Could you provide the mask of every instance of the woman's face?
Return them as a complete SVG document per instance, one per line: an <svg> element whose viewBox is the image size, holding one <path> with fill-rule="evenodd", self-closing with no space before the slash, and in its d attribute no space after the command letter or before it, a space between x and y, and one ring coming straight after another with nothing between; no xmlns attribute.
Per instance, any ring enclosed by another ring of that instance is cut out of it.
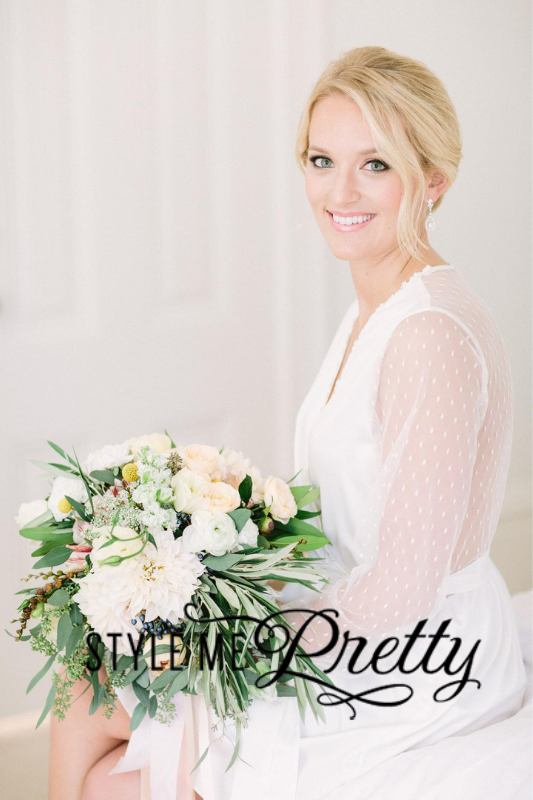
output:
<svg viewBox="0 0 533 800"><path fill-rule="evenodd" d="M313 109L309 133L309 150L306 171L306 192L318 225L334 255L340 259L350 261L379 259L397 248L397 219L402 193L401 181L397 173L382 160L376 150L367 124L358 105L345 95L335 95L320 99ZM366 216L374 215L369 221L342 224L346 218ZM335 222L334 215L342 217L341 223Z"/></svg>

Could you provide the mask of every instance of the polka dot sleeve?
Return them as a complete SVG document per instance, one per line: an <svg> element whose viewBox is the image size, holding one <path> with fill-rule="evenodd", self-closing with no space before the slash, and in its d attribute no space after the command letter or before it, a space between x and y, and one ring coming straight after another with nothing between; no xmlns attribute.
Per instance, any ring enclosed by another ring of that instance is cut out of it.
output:
<svg viewBox="0 0 533 800"><path fill-rule="evenodd" d="M314 601L300 607L313 611L336 609L340 616L335 617L340 630L363 636L393 634L403 626L437 613L443 578L455 567L464 566L477 556L476 545L462 535L478 448L477 435L482 422L486 367L475 341L461 324L448 314L434 309L413 314L401 321L391 335L380 368L375 410L380 424L382 447L381 466L373 495L368 500L368 512L362 522L368 527L368 539L376 542L374 555L365 566L356 566L348 577L327 585ZM331 627L327 621L317 617L306 629L300 644L310 653L315 653L331 638ZM286 615L298 630L312 614L302 611Z"/></svg>

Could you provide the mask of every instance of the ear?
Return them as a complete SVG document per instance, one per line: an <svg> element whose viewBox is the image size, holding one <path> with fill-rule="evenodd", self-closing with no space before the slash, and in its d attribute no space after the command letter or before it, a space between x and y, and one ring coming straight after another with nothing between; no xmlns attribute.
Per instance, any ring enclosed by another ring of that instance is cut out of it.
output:
<svg viewBox="0 0 533 800"><path fill-rule="evenodd" d="M436 197L434 198L435 202L440 196L448 187L448 183L445 177L441 173L437 172L433 172L428 179L428 188L432 189L432 194L436 193Z"/></svg>

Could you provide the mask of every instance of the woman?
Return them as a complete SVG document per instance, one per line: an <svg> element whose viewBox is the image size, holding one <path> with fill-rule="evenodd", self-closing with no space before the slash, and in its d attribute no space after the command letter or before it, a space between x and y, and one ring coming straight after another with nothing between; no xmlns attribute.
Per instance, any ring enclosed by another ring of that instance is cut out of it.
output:
<svg viewBox="0 0 533 800"><path fill-rule="evenodd" d="M122 706L111 720L87 716L81 699L79 713L58 724L52 719L51 800L74 798L140 797L141 765L160 777L155 800L173 796L164 776L173 772L179 797L212 800L276 797L285 800L346 800L358 797L367 775L399 754L467 733L510 716L519 709L527 682L508 590L488 554L502 505L510 457L513 414L513 391L505 348L487 307L471 290L458 269L444 260L428 243L427 231L434 227L433 213L455 180L462 155L459 124L445 87L424 65L379 47L363 47L350 51L327 67L311 94L297 133L297 153L314 217L334 256L349 262L356 298L349 306L297 418L294 459L300 482L320 485L323 528L332 542L325 565L330 583L320 594L295 585L284 588L281 607L305 639L299 640L337 687L324 706L325 722L299 718L294 697L253 704L236 765L224 773L233 747L210 728L216 718L202 710L202 698L188 696L187 745L192 765L211 740L208 756L193 774L195 794L187 783L186 759L150 744L150 722L134 733L128 757L117 766L131 771L108 774L127 749L129 716ZM330 609L345 648L331 648L333 623L311 613ZM392 644L398 643L372 662L371 655L385 638ZM410 641L410 663L399 664L398 649ZM397 785L394 797L412 799L410 787Z"/></svg>

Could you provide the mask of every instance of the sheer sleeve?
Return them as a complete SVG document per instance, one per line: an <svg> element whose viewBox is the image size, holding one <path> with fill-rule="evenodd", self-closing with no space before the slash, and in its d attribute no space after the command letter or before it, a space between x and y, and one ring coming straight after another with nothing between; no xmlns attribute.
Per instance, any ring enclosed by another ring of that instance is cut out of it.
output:
<svg viewBox="0 0 533 800"><path fill-rule="evenodd" d="M325 586L319 597L300 607L312 611L334 608L341 614L336 619L340 632L347 628L351 635L380 636L437 613L445 599L441 597L442 583L459 551L466 559L464 566L476 556L461 539L461 531L467 510L473 471L478 452L477 434L482 423L486 365L475 341L461 324L448 314L434 309L412 314L399 323L389 339L378 376L375 409L381 433L382 451L379 473L363 520L354 521L358 526L363 525L362 538L374 543L372 552L365 564L347 565L347 577ZM306 627L300 643L308 653L316 652L331 639L331 625L320 617ZM298 630L311 615L299 610L286 617ZM286 602L281 609L295 607Z"/></svg>

